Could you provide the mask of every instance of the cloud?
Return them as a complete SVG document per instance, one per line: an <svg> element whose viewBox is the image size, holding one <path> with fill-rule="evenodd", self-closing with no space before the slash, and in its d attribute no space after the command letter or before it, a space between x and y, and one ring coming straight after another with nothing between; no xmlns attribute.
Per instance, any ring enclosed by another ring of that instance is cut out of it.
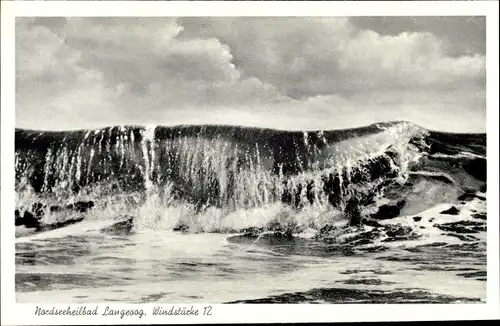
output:
<svg viewBox="0 0 500 326"><path fill-rule="evenodd" d="M430 20L428 31L420 20L392 18L398 28L366 18L253 18L249 17L195 18L18 18L16 27L17 105L17 126L62 129L129 123L137 124L150 123L164 124L183 123L226 123L249 124L283 128L338 128L384 120L409 119L432 125L431 115L437 112L452 119L460 113L469 125L460 124L460 129L484 129L485 101L485 55L476 41L460 40L460 46L450 46L450 40L456 39L456 33L451 31L445 35L436 27L439 20ZM445 21L447 25L460 24L464 37L476 35L482 24L474 19L473 32L467 32L464 21ZM454 128L451 122L446 127Z"/></svg>
<svg viewBox="0 0 500 326"><path fill-rule="evenodd" d="M182 29L175 19L159 19L153 20L132 18L110 19L73 19L68 19L60 33L66 36L73 47L82 51L86 65L94 67L104 72L107 79L113 83L127 83L135 92L147 91L150 85L156 83L176 84L184 82L198 81L216 84L227 83L233 83L239 79L239 73L231 62L232 58L229 48L214 38L210 39L195 39L187 41L179 41L175 38Z"/></svg>
<svg viewBox="0 0 500 326"><path fill-rule="evenodd" d="M484 16L429 16L431 17L422 16L420 17L351 17L349 20L353 25L362 30L371 30L381 35L397 36L403 31L410 33L416 32L425 33L430 33L436 36L444 45L444 50L448 56L457 56L478 54L485 55L486 51L486 25Z"/></svg>
<svg viewBox="0 0 500 326"><path fill-rule="evenodd" d="M402 88L415 87L419 88L452 87L457 83L464 84L479 82L485 74L485 57L479 54L450 57L445 55L442 42L432 34L428 33L404 32L396 36L382 36L372 31L368 30L360 32L355 38L343 43L341 47L339 62L340 69L346 73L351 78L345 78L362 88ZM355 78L360 75L364 78Z"/></svg>
<svg viewBox="0 0 500 326"><path fill-rule="evenodd" d="M254 77L241 78L240 73L232 62L233 57L229 47L215 38L180 40L175 38L182 29L175 19L163 19L150 21L146 19L98 19L72 18L50 27L50 20L18 20L17 55L17 74L18 122L22 123L51 112L50 126L57 126L71 118L85 117L97 113L89 118L91 123L99 122L113 124L123 120L140 120L150 115L152 119L165 116L160 110L182 109L216 103L257 102L261 99L272 99L279 96L271 85L264 84Z"/></svg>
<svg viewBox="0 0 500 326"><path fill-rule="evenodd" d="M180 35L188 38L201 32L206 37L218 37L231 46L235 59L246 75L250 75L274 85L289 97L298 98L336 93L350 94L360 91L398 87L433 87L437 85L448 86L456 82L468 82L484 77L485 57L480 54L467 55L452 57L446 54L444 41L429 32L402 32L397 35L382 35L370 30L359 30L346 19L264 19L256 21L252 18L219 18L206 20L192 19L181 20L186 27Z"/></svg>
<svg viewBox="0 0 500 326"><path fill-rule="evenodd" d="M16 118L19 123L29 123L34 127L39 123L51 120L57 123L89 118L95 119L107 114L113 108L113 104L119 95L119 85L108 85L104 80L104 76L99 70L82 67L82 53L67 46L66 41L46 27L34 25L32 20L18 20L16 28L25 32L17 34L16 41L17 46L16 57L17 70L16 79Z"/></svg>
<svg viewBox="0 0 500 326"><path fill-rule="evenodd" d="M268 83L275 85L283 94L295 98L300 98L320 94L330 94L338 88L337 67L338 48L343 39L349 38L354 31L347 19L314 19L292 18L281 19L271 18L239 18L193 19L180 19L185 28L180 36L186 38L195 37L199 32L205 37L217 37L232 48L234 56L234 61L242 70L246 76L251 76Z"/></svg>

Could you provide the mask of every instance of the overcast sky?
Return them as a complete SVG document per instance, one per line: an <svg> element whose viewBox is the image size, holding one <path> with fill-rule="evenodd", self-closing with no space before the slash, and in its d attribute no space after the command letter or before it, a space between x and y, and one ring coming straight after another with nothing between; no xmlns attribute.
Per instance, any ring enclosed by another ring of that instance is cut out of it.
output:
<svg viewBox="0 0 500 326"><path fill-rule="evenodd" d="M233 124L292 129L332 129L364 125L379 121L408 120L432 129L461 132L485 132L485 19L480 17L244 18L20 18L16 19L16 127L39 129L71 129L123 124Z"/></svg>

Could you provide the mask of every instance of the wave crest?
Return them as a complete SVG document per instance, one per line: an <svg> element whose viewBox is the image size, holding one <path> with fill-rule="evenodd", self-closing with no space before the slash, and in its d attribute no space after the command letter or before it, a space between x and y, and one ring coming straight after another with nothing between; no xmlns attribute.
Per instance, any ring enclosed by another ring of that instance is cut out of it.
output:
<svg viewBox="0 0 500 326"><path fill-rule="evenodd" d="M92 130L65 132L42 132L16 130L16 182L17 208L22 211L28 210L33 202L42 202L50 219L49 206L76 200L93 200L97 202L96 210L100 217L133 214L141 227L176 229L188 228L192 230L209 232L233 230L251 227L270 228L277 225L293 230L320 229L331 223L357 223L372 206L378 207L381 198L407 185L411 170L422 167L432 148L428 142L431 132L407 122L387 122L356 129L325 131L289 131L225 126L129 127L121 126ZM419 175L438 175L435 173L420 173Z"/></svg>

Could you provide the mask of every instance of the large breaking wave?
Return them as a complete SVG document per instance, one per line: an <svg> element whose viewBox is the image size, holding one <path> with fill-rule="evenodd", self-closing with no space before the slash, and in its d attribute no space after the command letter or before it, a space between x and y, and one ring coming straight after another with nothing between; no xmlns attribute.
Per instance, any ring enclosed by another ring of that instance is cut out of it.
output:
<svg viewBox="0 0 500 326"><path fill-rule="evenodd" d="M407 122L386 122L355 129L301 132L227 126L118 126L94 130L51 132L16 129L16 217L22 217L28 212L40 220L42 226L83 218L104 219L133 219L134 228L148 228L194 232L230 232L275 230L292 233L331 233L341 225L345 236L347 226L367 225L380 229L386 220L406 216L412 218L417 214L445 203L460 207L471 201L483 198L486 187L486 134L452 134L433 132ZM388 227L383 228L384 236L403 233L408 240L414 235L416 226L411 226L409 231L395 231ZM74 210L79 205L90 202L89 209Z"/></svg>

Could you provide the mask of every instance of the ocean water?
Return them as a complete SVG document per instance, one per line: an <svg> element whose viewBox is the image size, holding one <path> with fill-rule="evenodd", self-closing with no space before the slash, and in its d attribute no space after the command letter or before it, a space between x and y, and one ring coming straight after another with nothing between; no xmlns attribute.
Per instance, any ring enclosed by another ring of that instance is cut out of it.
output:
<svg viewBox="0 0 500 326"><path fill-rule="evenodd" d="M297 132L223 126L136 127L122 126L93 130L60 132L16 131L16 302L66 303L103 302L144 303L164 302L265 303L478 303L486 300L486 135L455 135L429 131L407 122L390 122L349 130Z"/></svg>

